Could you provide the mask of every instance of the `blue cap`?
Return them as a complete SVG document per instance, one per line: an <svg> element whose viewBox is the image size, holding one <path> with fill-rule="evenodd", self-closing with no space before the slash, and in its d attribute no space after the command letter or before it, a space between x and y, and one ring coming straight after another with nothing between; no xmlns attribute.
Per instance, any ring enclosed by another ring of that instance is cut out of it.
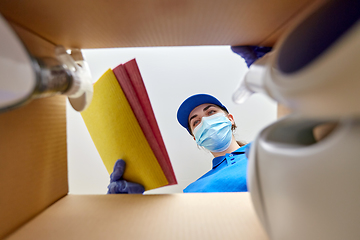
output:
<svg viewBox="0 0 360 240"><path fill-rule="evenodd" d="M226 111L228 111L226 108L219 100L212 96L207 94L196 94L187 98L180 106L177 113L177 117L178 121L183 127L187 129L187 130L191 135L191 132L188 126L188 118L192 110L199 105L207 103L214 104L226 109Z"/></svg>

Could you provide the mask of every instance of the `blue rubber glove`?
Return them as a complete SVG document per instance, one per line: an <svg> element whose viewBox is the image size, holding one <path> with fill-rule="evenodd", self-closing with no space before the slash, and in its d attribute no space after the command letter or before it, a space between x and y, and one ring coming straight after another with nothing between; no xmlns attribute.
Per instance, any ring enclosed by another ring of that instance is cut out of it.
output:
<svg viewBox="0 0 360 240"><path fill-rule="evenodd" d="M233 52L241 56L245 61L248 67L250 67L253 62L262 57L267 53L271 51L272 49L271 47L253 46L232 46L231 49Z"/></svg>
<svg viewBox="0 0 360 240"><path fill-rule="evenodd" d="M139 184L131 182L129 182L123 179L122 178L125 168L125 161L121 159L118 159L114 166L113 172L110 176L110 183L108 186L108 190L107 194L127 194L125 193L132 194L142 194L145 190L143 186Z"/></svg>

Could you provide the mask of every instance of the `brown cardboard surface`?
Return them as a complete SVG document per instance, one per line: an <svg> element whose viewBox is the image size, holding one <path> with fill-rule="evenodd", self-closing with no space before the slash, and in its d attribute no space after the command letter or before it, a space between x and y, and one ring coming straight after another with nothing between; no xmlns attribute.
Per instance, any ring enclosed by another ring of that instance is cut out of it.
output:
<svg viewBox="0 0 360 240"><path fill-rule="evenodd" d="M261 41L260 45L268 45L271 43L275 43L281 38L283 34L285 34L306 17L324 4L330 0L315 0L310 2L309 2L301 8L298 8L297 12L294 12L292 16L290 16L288 20L284 21L283 25L278 28L262 42Z"/></svg>
<svg viewBox="0 0 360 240"><path fill-rule="evenodd" d="M55 45L49 42L40 36L37 35L25 29L19 25L9 21L9 23L20 38L23 42L30 54L37 57L55 57L55 53L54 48Z"/></svg>
<svg viewBox="0 0 360 240"><path fill-rule="evenodd" d="M35 100L26 106L0 115L0 151L1 155L0 168L0 187L1 191L0 204L0 238L14 230L22 224L30 219L58 199L67 194L68 190L67 185L67 166L65 102L63 97L54 97L47 99Z"/></svg>
<svg viewBox="0 0 360 240"><path fill-rule="evenodd" d="M34 100L24 107L11 111L0 114L0 187L1 191L0 204L0 239L22 225L68 192L67 179L67 157L66 134L66 122L65 101L65 97L52 97L50 98ZM47 53L46 49L51 49L51 45L25 31L18 29L19 33L29 40L27 44L33 53L52 54L51 50ZM36 50L42 47L42 51Z"/></svg>
<svg viewBox="0 0 360 240"><path fill-rule="evenodd" d="M152 195L69 195L63 198L9 237L9 240L20 239L28 239L30 235L32 239L143 239L157 240L180 239L193 240L204 239L208 240L215 239L230 239L263 240L268 239L258 221L251 203L249 193L209 193L205 194L186 194Z"/></svg>
<svg viewBox="0 0 360 240"><path fill-rule="evenodd" d="M69 47L90 48L157 46L210 45L256 45L260 44L272 46L283 31L289 21L313 1L309 0L255 0L251 1L245 0L223 0L219 1L197 0L174 1L160 0L148 0L126 1L111 0L107 1L97 0L47 0L25 1L20 2L14 1L0 0L0 12L7 18L42 36L51 42Z"/></svg>
<svg viewBox="0 0 360 240"><path fill-rule="evenodd" d="M255 215L248 193L163 195L145 196L131 195L67 196L66 130L65 107L65 97L53 97L44 99L35 100L25 107L0 115L0 188L2 192L0 199L0 239L20 227L9 239L105 239L109 238L142 239L267 239ZM216 1L200 0L192 1L140 0L136 1L66 0L56 0L16 1L0 0L0 13L15 23L17 31L32 53L38 56L52 55L53 44L61 44L67 47L92 48L199 45L256 45L260 44L272 46L294 18L313 1L309 0L252 0L228 0Z"/></svg>

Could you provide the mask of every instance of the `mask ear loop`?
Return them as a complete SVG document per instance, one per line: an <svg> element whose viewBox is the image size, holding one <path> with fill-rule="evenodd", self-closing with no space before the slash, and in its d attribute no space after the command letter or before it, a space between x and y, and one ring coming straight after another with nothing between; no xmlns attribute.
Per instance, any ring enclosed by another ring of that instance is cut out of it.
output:
<svg viewBox="0 0 360 240"><path fill-rule="evenodd" d="M228 113L227 116L232 115L230 116L232 119L232 126L231 131L232 129L232 135L234 136L235 140L238 144L240 147L244 146L248 144L248 142L243 140L237 140L238 138L237 139L236 134L237 126L235 122L232 114Z"/></svg>

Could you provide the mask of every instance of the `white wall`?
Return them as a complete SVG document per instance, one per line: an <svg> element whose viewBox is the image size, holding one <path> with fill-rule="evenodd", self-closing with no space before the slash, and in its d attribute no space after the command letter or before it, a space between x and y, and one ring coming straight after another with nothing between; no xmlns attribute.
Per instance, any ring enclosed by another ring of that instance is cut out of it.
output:
<svg viewBox="0 0 360 240"><path fill-rule="evenodd" d="M154 112L156 117L179 184L175 186L170 186L146 192L147 193L177 193L210 169L212 160L211 154L197 148L196 143L183 127L179 125L176 118L177 109L183 100L194 93L208 93L217 97L228 109L234 116L238 128L236 135L238 140L252 141L260 129L272 122L276 119L276 104L271 100L259 94L254 95L242 105L235 105L230 98L247 70L245 62L237 55L231 51L229 46L204 46L202 47L175 47L104 49L83 50L84 55L90 67L94 82L108 69L130 60L136 58L141 73L145 83ZM100 158L83 121L80 114L72 109L69 103L67 110L68 136L69 186L71 194L106 194L109 176Z"/></svg>

